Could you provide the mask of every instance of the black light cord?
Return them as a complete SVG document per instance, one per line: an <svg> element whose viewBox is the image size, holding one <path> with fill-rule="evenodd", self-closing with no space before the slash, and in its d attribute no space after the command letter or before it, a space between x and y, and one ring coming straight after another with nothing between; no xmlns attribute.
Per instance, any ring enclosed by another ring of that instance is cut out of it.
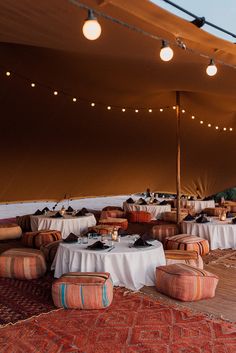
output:
<svg viewBox="0 0 236 353"><path fill-rule="evenodd" d="M161 0L163 1L183 12L196 19L200 18L196 15L180 6L169 0ZM220 31L233 37L234 38L236 38L236 36L235 34L224 29L206 20L205 19L205 24L206 24Z"/></svg>

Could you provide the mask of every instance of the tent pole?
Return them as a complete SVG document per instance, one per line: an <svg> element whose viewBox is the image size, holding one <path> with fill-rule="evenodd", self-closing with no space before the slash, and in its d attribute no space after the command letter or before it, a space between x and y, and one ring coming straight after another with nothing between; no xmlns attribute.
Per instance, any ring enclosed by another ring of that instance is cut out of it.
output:
<svg viewBox="0 0 236 353"><path fill-rule="evenodd" d="M181 194L180 196L181 191L180 166L181 151L180 140L180 92L176 90L176 121L177 125L176 134L176 142L177 146L176 153L176 186L177 202L176 209L177 207L176 214L176 222L180 232L180 200Z"/></svg>

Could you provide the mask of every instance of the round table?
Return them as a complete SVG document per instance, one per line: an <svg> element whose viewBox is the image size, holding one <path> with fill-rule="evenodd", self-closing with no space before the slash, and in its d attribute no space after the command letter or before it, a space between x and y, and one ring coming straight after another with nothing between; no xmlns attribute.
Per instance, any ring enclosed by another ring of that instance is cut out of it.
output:
<svg viewBox="0 0 236 353"><path fill-rule="evenodd" d="M181 207L190 208L194 208L195 212L199 213L200 212L206 208L214 208L215 206L215 201L213 200L194 200L180 199ZM175 202L176 204L176 199Z"/></svg>
<svg viewBox="0 0 236 353"><path fill-rule="evenodd" d="M236 224L232 224L230 220L225 221L221 221L216 217L209 217L210 222L204 223L197 223L194 221L188 221L190 222L184 221L182 223L182 232L185 234L189 234L201 237L208 240L210 245L210 250L219 249L224 249L231 248L236 249Z"/></svg>
<svg viewBox="0 0 236 353"><path fill-rule="evenodd" d="M145 285L148 286L154 286L156 275L155 276L156 267L167 264L166 263L163 247L161 243L157 241L151 242L152 246L144 248L130 248L130 236L122 237L120 243L115 242L114 247L111 251L105 250L88 250L85 248L89 245L74 243L69 244L65 243L61 243L58 248L52 267L55 271L54 277L58 278L63 274L69 272L74 272L78 271L85 272L109 272L115 286L123 286L132 290L138 290ZM95 243L96 239L89 239L89 244Z"/></svg>
<svg viewBox="0 0 236 353"><path fill-rule="evenodd" d="M151 214L152 220L155 220L160 219L163 212L167 212L171 211L171 205L159 205L153 204L145 205L141 205L133 203L134 204L125 202L123 203L123 207L126 212L135 211L143 211L148 212Z"/></svg>
<svg viewBox="0 0 236 353"><path fill-rule="evenodd" d="M75 235L79 235L83 233L88 231L88 228L96 225L96 220L93 214L88 213L84 216L76 217L69 215L64 215L63 218L51 218L50 215L56 214L55 213L50 213L46 216L44 215L36 216L34 215L30 216L31 223L31 227L32 231L36 231L46 229L57 230L61 231L63 239L67 237L70 233L74 233Z"/></svg>

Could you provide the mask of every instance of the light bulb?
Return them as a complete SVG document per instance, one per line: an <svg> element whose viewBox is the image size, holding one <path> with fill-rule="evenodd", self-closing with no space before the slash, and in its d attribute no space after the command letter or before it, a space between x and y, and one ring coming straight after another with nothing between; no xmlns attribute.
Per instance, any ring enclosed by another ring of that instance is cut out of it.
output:
<svg viewBox="0 0 236 353"><path fill-rule="evenodd" d="M152 113L152 109L147 110L150 112L148 113Z"/></svg>
<svg viewBox="0 0 236 353"><path fill-rule="evenodd" d="M217 73L217 69L216 65L215 65L213 60L211 59L209 64L206 70L207 75L212 76L213 76Z"/></svg>
<svg viewBox="0 0 236 353"><path fill-rule="evenodd" d="M138 113L140 111L137 109L135 109L135 113Z"/></svg>
<svg viewBox="0 0 236 353"><path fill-rule="evenodd" d="M82 29L83 35L89 40L95 40L99 38L101 34L101 27L94 14L92 10L88 10L88 18L86 19Z"/></svg>
<svg viewBox="0 0 236 353"><path fill-rule="evenodd" d="M91 103L91 106L94 107L95 105L95 103Z"/></svg>
<svg viewBox="0 0 236 353"><path fill-rule="evenodd" d="M208 127L211 127L211 124L209 122Z"/></svg>
<svg viewBox="0 0 236 353"><path fill-rule="evenodd" d="M229 128L230 131L233 131L233 128Z"/></svg>
<svg viewBox="0 0 236 353"><path fill-rule="evenodd" d="M74 102L78 101L77 100L74 96L73 101Z"/></svg>
<svg viewBox="0 0 236 353"><path fill-rule="evenodd" d="M163 108L160 108L160 112L163 112Z"/></svg>
<svg viewBox="0 0 236 353"><path fill-rule="evenodd" d="M31 87L34 88L35 87L35 83L31 83Z"/></svg>
<svg viewBox="0 0 236 353"><path fill-rule="evenodd" d="M200 124L203 124L203 121L200 121Z"/></svg>
<svg viewBox="0 0 236 353"><path fill-rule="evenodd" d="M122 112L125 112L127 110L124 108L123 107Z"/></svg>
<svg viewBox="0 0 236 353"><path fill-rule="evenodd" d="M191 118L194 120L195 118L195 116L193 114Z"/></svg>
<svg viewBox="0 0 236 353"><path fill-rule="evenodd" d="M228 129L224 127L223 130L224 131L226 131Z"/></svg>
<svg viewBox="0 0 236 353"><path fill-rule="evenodd" d="M163 41L162 42L162 47L160 51L160 56L161 60L166 61L170 61L173 57L174 53L172 49L168 46L167 42Z"/></svg>
<svg viewBox="0 0 236 353"><path fill-rule="evenodd" d="M59 92L55 91L53 93L55 96L59 94L57 93Z"/></svg>
<svg viewBox="0 0 236 353"><path fill-rule="evenodd" d="M110 110L111 110L111 106L107 106L107 109Z"/></svg>
<svg viewBox="0 0 236 353"><path fill-rule="evenodd" d="M6 73L6 76L8 76L8 78L11 74L8 70Z"/></svg>
<svg viewBox="0 0 236 353"><path fill-rule="evenodd" d="M186 110L182 109L182 113L185 113L185 111Z"/></svg>
<svg viewBox="0 0 236 353"><path fill-rule="evenodd" d="M220 127L216 126L215 129L218 130L219 128Z"/></svg>
<svg viewBox="0 0 236 353"><path fill-rule="evenodd" d="M173 106L174 111L176 108L176 106Z"/></svg>

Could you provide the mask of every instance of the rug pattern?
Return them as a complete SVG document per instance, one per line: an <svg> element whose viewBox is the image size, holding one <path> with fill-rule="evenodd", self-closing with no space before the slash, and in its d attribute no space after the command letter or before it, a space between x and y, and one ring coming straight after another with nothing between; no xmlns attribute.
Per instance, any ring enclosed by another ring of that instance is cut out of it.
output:
<svg viewBox="0 0 236 353"><path fill-rule="evenodd" d="M0 325L4 325L10 323L14 323L20 320L23 320L33 316L56 309L52 302L51 293L51 288L53 277L51 272L42 278L37 279L33 280L20 280L8 278L0 278Z"/></svg>
<svg viewBox="0 0 236 353"><path fill-rule="evenodd" d="M163 304L149 297L136 293L129 292L119 288L115 290L113 304L105 310L59 310L13 325L8 325L0 330L0 341L1 353L40 352L54 353L58 352L95 353L201 353L236 353L236 325L211 319L201 314L196 315L184 310L178 310L171 306Z"/></svg>

